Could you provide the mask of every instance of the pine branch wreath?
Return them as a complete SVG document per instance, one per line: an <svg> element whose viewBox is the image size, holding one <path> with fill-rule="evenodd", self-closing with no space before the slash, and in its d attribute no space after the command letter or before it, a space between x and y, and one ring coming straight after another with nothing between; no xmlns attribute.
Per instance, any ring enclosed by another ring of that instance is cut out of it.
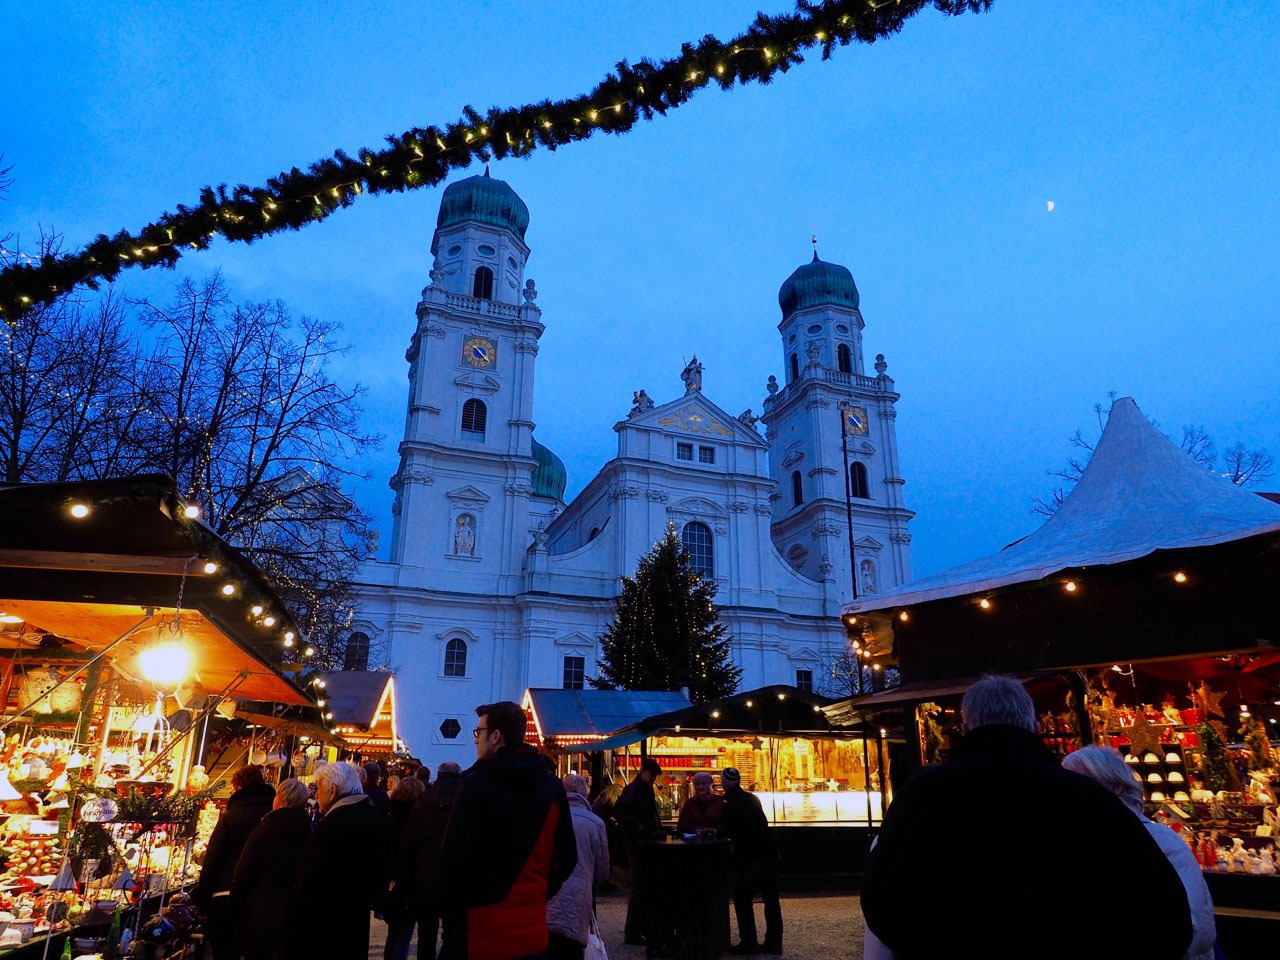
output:
<svg viewBox="0 0 1280 960"><path fill-rule="evenodd" d="M687 103L698 91L715 83L722 91L744 83L766 83L804 61L803 51L819 46L826 61L836 48L857 42L869 44L898 32L909 18L929 6L949 16L988 10L993 0L799 0L794 13L769 17L761 13L745 31L725 42L709 35L681 46L679 55L660 61L620 62L591 92L576 97L489 110L485 115L466 105L460 119L443 127L429 126L387 137L388 147L381 150L360 149L354 158L341 150L302 171L295 167L269 180L265 186L204 187L195 206L181 205L133 233L123 229L112 237L101 235L79 252L46 255L37 262L14 262L0 272L0 318L10 321L83 285L96 290L100 281L113 281L125 267L174 267L185 251L207 249L215 237L246 243L277 232L300 229L352 204L359 195L396 192L438 185L454 170L467 168L473 161L527 156L539 148L553 150L600 132L617 135Z"/></svg>

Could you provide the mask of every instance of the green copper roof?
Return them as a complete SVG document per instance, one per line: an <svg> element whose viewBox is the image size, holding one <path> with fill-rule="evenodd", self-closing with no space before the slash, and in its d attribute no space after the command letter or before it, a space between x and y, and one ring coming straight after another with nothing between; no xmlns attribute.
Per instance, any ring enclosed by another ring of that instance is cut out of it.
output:
<svg viewBox="0 0 1280 960"><path fill-rule="evenodd" d="M509 230L523 239L529 222L529 212L525 203L506 182L491 178L487 170L483 175L470 177L450 184L444 191L437 220L437 231L446 227L465 222L476 222Z"/></svg>
<svg viewBox="0 0 1280 960"><path fill-rule="evenodd" d="M562 500L567 482L567 471L561 459L550 450L532 438L532 454L538 463L531 475L532 496Z"/></svg>
<svg viewBox="0 0 1280 960"><path fill-rule="evenodd" d="M795 270L781 286L778 296L784 319L797 311L810 307L831 305L857 309L860 301L859 294L850 271L842 266L820 260L815 252L813 260Z"/></svg>

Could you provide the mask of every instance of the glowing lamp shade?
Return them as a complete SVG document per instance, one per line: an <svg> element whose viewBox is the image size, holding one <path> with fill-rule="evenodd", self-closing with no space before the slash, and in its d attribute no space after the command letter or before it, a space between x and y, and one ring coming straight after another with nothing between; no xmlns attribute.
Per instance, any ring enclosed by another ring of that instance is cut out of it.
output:
<svg viewBox="0 0 1280 960"><path fill-rule="evenodd" d="M177 685L185 678L190 668L191 654L185 647L175 643L148 648L139 654L139 664L144 677L154 683L166 685Z"/></svg>

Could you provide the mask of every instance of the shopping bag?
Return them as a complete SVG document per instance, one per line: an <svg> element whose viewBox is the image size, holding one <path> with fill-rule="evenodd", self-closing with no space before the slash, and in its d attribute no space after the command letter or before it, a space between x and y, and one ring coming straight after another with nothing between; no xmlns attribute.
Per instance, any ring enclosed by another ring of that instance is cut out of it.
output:
<svg viewBox="0 0 1280 960"><path fill-rule="evenodd" d="M587 943L584 950L584 960L608 960L608 954L600 934L596 917L593 910Z"/></svg>

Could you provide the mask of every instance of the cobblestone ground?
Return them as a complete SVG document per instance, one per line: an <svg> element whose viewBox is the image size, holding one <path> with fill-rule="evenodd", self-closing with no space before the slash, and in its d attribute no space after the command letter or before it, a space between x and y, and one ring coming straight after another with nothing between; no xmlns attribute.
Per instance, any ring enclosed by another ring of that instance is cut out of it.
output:
<svg viewBox="0 0 1280 960"><path fill-rule="evenodd" d="M781 900L784 920L784 956L793 960L862 960L863 921L857 896L836 895L785 896ZM622 941L626 907L626 895L610 894L598 900L599 919L610 960L645 960L645 948L624 945ZM370 960L382 960L386 926L374 920L369 954ZM417 953L416 943L409 957L424 959L432 956L430 952ZM757 903L757 926L763 931L763 908Z"/></svg>

